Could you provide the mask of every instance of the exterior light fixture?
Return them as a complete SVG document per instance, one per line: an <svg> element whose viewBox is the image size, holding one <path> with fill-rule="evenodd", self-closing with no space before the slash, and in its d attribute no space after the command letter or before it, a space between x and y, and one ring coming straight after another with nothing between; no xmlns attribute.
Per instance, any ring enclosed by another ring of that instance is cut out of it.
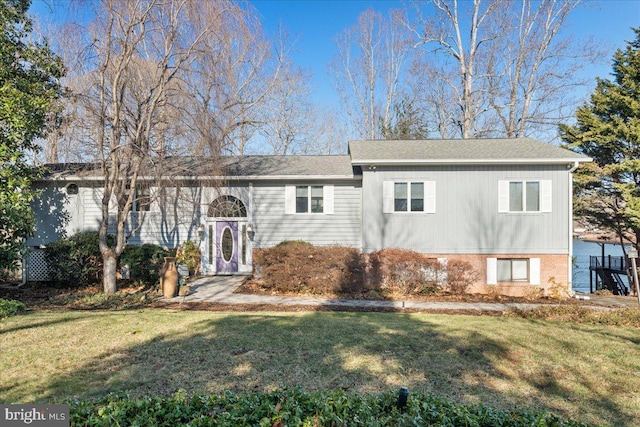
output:
<svg viewBox="0 0 640 427"><path fill-rule="evenodd" d="M204 231L205 229L204 224L200 224L197 230L198 236L198 237L201 241L204 235Z"/></svg>

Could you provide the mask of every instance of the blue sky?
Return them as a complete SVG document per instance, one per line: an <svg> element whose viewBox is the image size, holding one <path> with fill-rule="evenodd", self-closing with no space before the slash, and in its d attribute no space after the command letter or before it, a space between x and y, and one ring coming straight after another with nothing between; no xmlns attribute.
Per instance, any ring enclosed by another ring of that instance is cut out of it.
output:
<svg viewBox="0 0 640 427"><path fill-rule="evenodd" d="M315 90L313 102L335 106L339 103L327 72L328 64L336 54L335 37L345 29L355 24L359 14L368 8L384 12L390 8L402 7L407 3L402 1L362 0L255 0L251 2L260 14L263 25L268 33L275 34L278 25L282 22L296 42L295 49L292 56L297 64L311 71L313 75L312 85ZM586 6L575 10L570 17L567 29L578 38L587 38L593 35L608 52L601 63L589 68L586 72L589 79L595 81L595 77L608 78L611 68L611 57L615 49L625 47L625 42L634 39L630 26L640 26L640 0L605 0L598 2L591 2ZM58 20L65 18L58 16L52 16L50 5L60 6L66 4L59 0L35 0L31 11L40 18ZM62 7L55 7L57 13L64 13Z"/></svg>
<svg viewBox="0 0 640 427"><path fill-rule="evenodd" d="M355 24L359 14L368 8L384 12L389 9L402 7L407 3L402 1L363 0L357 1L343 0L255 0L251 2L261 15L263 25L267 31L273 33L276 29L279 23L283 23L293 37L297 38L296 49L293 56L297 63L313 72L314 98L315 102L332 104L339 102L334 92L327 70L328 64L337 53L334 38L345 29ZM568 30L579 38L588 38L592 36L598 40L608 53L601 63L586 70L588 77L595 82L595 77L608 78L611 70L611 58L615 49L625 47L625 41L634 40L634 35L630 28L640 26L640 0L604 0L589 4L574 11L568 22Z"/></svg>

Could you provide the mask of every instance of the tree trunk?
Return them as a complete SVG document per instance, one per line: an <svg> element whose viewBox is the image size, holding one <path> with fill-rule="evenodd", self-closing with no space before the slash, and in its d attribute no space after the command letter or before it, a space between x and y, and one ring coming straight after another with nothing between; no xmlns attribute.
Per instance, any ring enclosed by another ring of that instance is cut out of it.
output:
<svg viewBox="0 0 640 427"><path fill-rule="evenodd" d="M116 279L117 265L117 259L113 253L103 254L103 287L104 293L109 294L114 294L117 289Z"/></svg>

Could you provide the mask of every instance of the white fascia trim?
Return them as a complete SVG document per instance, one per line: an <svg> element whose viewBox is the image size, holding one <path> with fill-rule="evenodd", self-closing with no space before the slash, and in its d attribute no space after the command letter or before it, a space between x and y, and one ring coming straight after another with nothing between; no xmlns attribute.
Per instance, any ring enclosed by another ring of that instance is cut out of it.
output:
<svg viewBox="0 0 640 427"><path fill-rule="evenodd" d="M361 166L366 165L400 165L415 166L427 164L455 165L466 164L483 164L487 165L506 164L551 164L584 163L593 161L593 158L579 159L572 158L570 159L425 159L423 160L409 159L380 160L382 159L352 161L353 165Z"/></svg>
<svg viewBox="0 0 640 427"><path fill-rule="evenodd" d="M215 180L236 181L255 180L259 181L282 180L296 181L309 180L324 180L328 181L345 180L353 180L357 181L362 180L362 175L271 175L263 175L257 176L254 175L250 176L217 176L213 177L207 176L192 176L152 177L144 176L138 177L138 180L143 181L172 180L193 180L200 181ZM48 177L42 178L37 181L104 181L104 176L76 176L70 175L62 177Z"/></svg>

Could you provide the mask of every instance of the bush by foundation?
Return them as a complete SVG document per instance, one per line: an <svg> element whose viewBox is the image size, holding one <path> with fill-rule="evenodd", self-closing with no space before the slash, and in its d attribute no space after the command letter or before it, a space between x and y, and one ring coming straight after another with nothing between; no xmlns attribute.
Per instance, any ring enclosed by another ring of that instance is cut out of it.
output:
<svg viewBox="0 0 640 427"><path fill-rule="evenodd" d="M320 247L299 241L285 241L272 248L256 249L253 254L255 277L260 280L260 288L266 292L327 295L343 295L360 296L377 299L386 296L415 295L425 295L442 292L458 295L464 294L472 284L478 280L479 276L469 263L452 260L445 265L426 255L407 250L395 249L386 249L369 254L363 254L356 249L338 246Z"/></svg>
<svg viewBox="0 0 640 427"><path fill-rule="evenodd" d="M353 294L361 292L363 283L363 267L361 253L356 249L345 247L317 247L305 242L295 241L288 241L267 249L255 249L253 255L254 267L261 272L261 276L264 287L276 292L320 294Z"/></svg>
<svg viewBox="0 0 640 427"><path fill-rule="evenodd" d="M479 273L475 270L473 268L470 263L463 261L457 261L453 260L448 262L446 268L446 288L451 294L458 295L466 294L470 286L479 281L480 277Z"/></svg>
<svg viewBox="0 0 640 427"><path fill-rule="evenodd" d="M385 249L370 254L368 258L368 276L369 282L384 291L408 295L433 293L438 291L445 277L446 268L434 258L430 258L426 255L407 250L397 249Z"/></svg>

